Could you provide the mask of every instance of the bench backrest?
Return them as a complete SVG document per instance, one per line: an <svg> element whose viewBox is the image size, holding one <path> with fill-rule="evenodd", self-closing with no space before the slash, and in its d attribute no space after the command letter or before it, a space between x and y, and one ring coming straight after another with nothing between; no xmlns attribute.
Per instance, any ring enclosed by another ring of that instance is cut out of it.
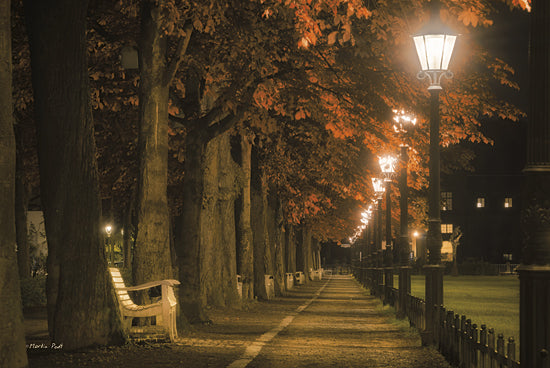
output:
<svg viewBox="0 0 550 368"><path fill-rule="evenodd" d="M117 296L122 307L127 307L125 308L131 307L135 305L129 295L127 290L120 290L126 287L124 281L118 268L109 268L109 269L113 282Z"/></svg>

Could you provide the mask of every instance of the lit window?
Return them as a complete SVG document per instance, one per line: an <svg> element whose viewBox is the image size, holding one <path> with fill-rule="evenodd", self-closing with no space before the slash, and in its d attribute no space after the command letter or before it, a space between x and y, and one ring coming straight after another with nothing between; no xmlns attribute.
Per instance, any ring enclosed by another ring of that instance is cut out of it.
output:
<svg viewBox="0 0 550 368"><path fill-rule="evenodd" d="M504 207L507 208L511 208L512 206L512 198L510 197L506 197L504 201Z"/></svg>
<svg viewBox="0 0 550 368"><path fill-rule="evenodd" d="M476 207L479 208L484 208L485 206L485 198L483 197L479 197L477 198Z"/></svg>
<svg viewBox="0 0 550 368"><path fill-rule="evenodd" d="M451 224L441 224L441 233L444 234L452 234L453 230L453 225Z"/></svg>
<svg viewBox="0 0 550 368"><path fill-rule="evenodd" d="M452 198L452 192L441 192L441 210L444 211L450 211L453 209Z"/></svg>

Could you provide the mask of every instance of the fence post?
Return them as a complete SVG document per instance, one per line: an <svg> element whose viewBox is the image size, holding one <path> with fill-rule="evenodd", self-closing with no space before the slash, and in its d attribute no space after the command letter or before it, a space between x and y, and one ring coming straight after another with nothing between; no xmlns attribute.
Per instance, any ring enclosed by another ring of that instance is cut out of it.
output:
<svg viewBox="0 0 550 368"><path fill-rule="evenodd" d="M489 332L488 338L488 342L489 360L490 366L488 367L493 368L494 366L495 346L495 337L494 330L495 329L491 328L487 331Z"/></svg>
<svg viewBox="0 0 550 368"><path fill-rule="evenodd" d="M455 364L459 364L461 356L461 346L460 335L461 331L460 324L460 316L457 314L455 314L454 319L454 337L453 335L455 348L454 361Z"/></svg>
<svg viewBox="0 0 550 368"><path fill-rule="evenodd" d="M485 324L481 324L480 339L480 343L481 347L480 354L481 368L486 368L487 364L487 328Z"/></svg>
<svg viewBox="0 0 550 368"><path fill-rule="evenodd" d="M512 361L515 361L515 352L516 348L514 338L512 337L510 337L508 341L507 348L507 361L508 367L512 367Z"/></svg>
<svg viewBox="0 0 550 368"><path fill-rule="evenodd" d="M451 362L453 362L454 358L454 352L455 348L453 344L454 330L453 322L454 312L452 311L447 311L445 321L446 339L445 343L447 347L447 356L446 354L447 359Z"/></svg>
<svg viewBox="0 0 550 368"><path fill-rule="evenodd" d="M471 341L471 362L475 368L476 366L477 368L478 360L477 354L478 348L478 344L477 346L478 340L478 329L477 324L473 324L472 326Z"/></svg>
<svg viewBox="0 0 550 368"><path fill-rule="evenodd" d="M498 334L497 343L497 354L501 356L501 357L505 357L505 343L503 334L499 333L501 334Z"/></svg>
<svg viewBox="0 0 550 368"><path fill-rule="evenodd" d="M468 346L467 347L466 338L467 335L466 330L466 316L460 316L460 361L465 363L466 359Z"/></svg>
<svg viewBox="0 0 550 368"><path fill-rule="evenodd" d="M472 354L472 343L471 345L472 337L472 328L471 319L466 319L465 329L466 335L466 357L465 362L467 367L469 368L472 360L471 356Z"/></svg>

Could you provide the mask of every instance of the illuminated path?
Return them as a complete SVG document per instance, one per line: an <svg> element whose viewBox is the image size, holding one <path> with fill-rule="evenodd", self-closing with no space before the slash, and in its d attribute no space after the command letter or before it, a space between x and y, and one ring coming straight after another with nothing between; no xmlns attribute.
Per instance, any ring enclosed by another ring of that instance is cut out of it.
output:
<svg viewBox="0 0 550 368"><path fill-rule="evenodd" d="M302 292L312 292L306 288L317 287L315 294L281 321L278 325L262 335L247 346L245 352L228 366L229 368L298 367L409 367L428 368L448 367L443 358L435 351L421 346L418 334L411 330L406 322L395 322L392 309L381 307L379 300L367 295L350 276L335 276L327 281L316 282L312 285L297 288L293 295L297 297Z"/></svg>
<svg viewBox="0 0 550 368"><path fill-rule="evenodd" d="M214 323L194 326L185 332L172 344L160 343L130 344L125 346L94 349L70 353L49 348L45 311L39 316L27 316L25 323L31 368L106 368L344 368L448 368L441 355L430 348L421 347L418 333L410 329L405 321L395 322L393 310L388 307L382 308L380 301L370 296L350 276L336 276L328 280L316 281L295 288L274 300L255 302L243 310L224 308L209 308L208 312Z"/></svg>

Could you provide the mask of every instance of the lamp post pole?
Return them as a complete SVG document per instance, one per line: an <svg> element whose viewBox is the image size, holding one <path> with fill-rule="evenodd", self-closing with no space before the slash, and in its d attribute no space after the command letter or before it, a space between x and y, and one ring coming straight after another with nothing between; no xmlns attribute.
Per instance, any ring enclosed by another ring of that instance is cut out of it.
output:
<svg viewBox="0 0 550 368"><path fill-rule="evenodd" d="M391 156L379 157L379 162L381 170L384 176L384 180L386 196L386 240L385 259L384 263L385 269L385 294L384 303L392 303L391 296L392 295L391 290L393 287L393 261L395 248L393 249L392 245L391 216L392 218L391 205L391 183L395 170L395 164L397 159Z"/></svg>
<svg viewBox="0 0 550 368"><path fill-rule="evenodd" d="M400 161L401 165L399 175L398 184L400 195L400 235L398 240L395 245L395 252L398 265L399 285L399 303L397 306L397 318L404 318L406 315L406 301L411 289L410 271L409 263L410 249L408 231L408 186L407 182L408 158L408 146L405 139L406 128L416 124L416 118L402 110L393 110L394 114L394 130L399 133L403 134L402 143L400 146Z"/></svg>
<svg viewBox="0 0 550 368"><path fill-rule="evenodd" d="M400 236L398 244L399 280L399 304L397 307L397 318L403 318L406 316L407 296L411 290L411 270L409 264L409 256L410 252L409 248L408 225L408 191L407 178L408 156L408 147L405 145L401 145L401 161L402 165L400 173L399 183L400 195Z"/></svg>
<svg viewBox="0 0 550 368"><path fill-rule="evenodd" d="M432 4L432 20L422 31L413 38L422 69L417 76L421 79L429 79L430 84L428 88L430 95L430 129L429 168L428 223L427 246L429 251L428 264L424 267L425 275L426 328L421 334L423 345L432 344L434 332L434 313L437 307L443 304L443 273L444 267L440 264L442 240L441 235L440 204L440 172L439 129L440 120L439 109L439 95L442 88L440 82L443 76L451 78L453 74L447 70L457 36L442 24L439 16L440 10L439 1L435 0Z"/></svg>
<svg viewBox="0 0 550 368"><path fill-rule="evenodd" d="M441 87L437 88L429 88L430 96L430 122L429 173L429 189L428 208L429 222L427 238L427 244L429 252L428 264L432 265L436 265L440 263L441 259L441 249L442 243L440 209L440 171L439 126L440 122L439 107L439 95Z"/></svg>
<svg viewBox="0 0 550 368"><path fill-rule="evenodd" d="M550 111L547 104L550 99L550 2L546 0L532 0L529 49L529 78L530 100L527 136L527 164L525 170L525 180L521 214L527 240L522 256L522 263L519 268L520 288L520 357L521 365L527 367L550 368L550 322L548 290L550 290Z"/></svg>
<svg viewBox="0 0 550 368"><path fill-rule="evenodd" d="M109 250L109 259L108 263L113 267L114 267L114 249L113 245L110 240L111 232L112 232L112 228L109 224L105 227L105 231L107 235L107 246Z"/></svg>

